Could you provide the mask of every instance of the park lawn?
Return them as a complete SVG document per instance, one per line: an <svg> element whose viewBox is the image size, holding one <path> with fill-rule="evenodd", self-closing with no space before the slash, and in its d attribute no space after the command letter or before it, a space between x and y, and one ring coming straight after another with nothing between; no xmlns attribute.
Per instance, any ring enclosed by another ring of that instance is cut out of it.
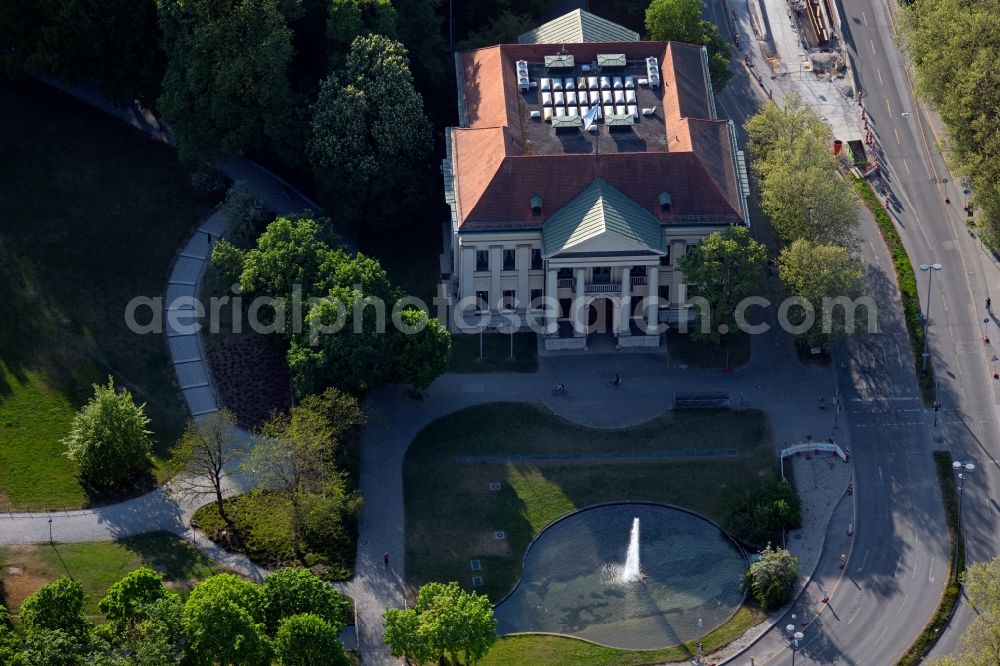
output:
<svg viewBox="0 0 1000 666"><path fill-rule="evenodd" d="M470 558L481 560L483 585L477 589L496 603L513 588L520 574L521 562L531 539L555 519L572 511L603 502L625 500L657 501L686 507L723 523L731 499L756 486L760 476L777 471L770 426L765 413L755 410L716 410L674 411L645 425L621 430L596 430L574 425L528 403L498 403L466 409L445 417L426 427L409 447L404 465L407 582L412 590L429 581L455 581L471 590ZM728 458L594 462L582 460L539 463L459 463L458 456L528 453L573 453L673 449L736 449L739 455ZM505 531L506 540L496 541L494 532ZM500 483L500 490L490 490L490 483Z"/></svg>
<svg viewBox="0 0 1000 666"><path fill-rule="evenodd" d="M96 606L109 587L130 572L142 566L149 566L162 574L169 588L185 595L198 581L225 570L204 557L201 553L181 538L167 532L156 532L115 541L71 544L61 543L0 547L0 601L15 613L24 599L46 583L65 575L81 582L85 593L84 613L93 621L104 620ZM21 572L16 574L11 573L10 567L20 568Z"/></svg>
<svg viewBox="0 0 1000 666"><path fill-rule="evenodd" d="M692 643L656 650L625 650L607 647L568 637L537 634L526 634L500 637L484 658L479 662L480 666L504 666L508 664L525 663L529 655L532 666L642 666L670 661L690 661L697 653L696 645ZM700 639L704 647L704 654L709 654L741 637L747 630L766 620L766 615L757 607L747 603L740 607L731 619Z"/></svg>
<svg viewBox="0 0 1000 666"><path fill-rule="evenodd" d="M520 332L513 335L513 360L510 356L511 339L509 335L500 333L483 333L482 338L482 357L480 357L480 334L455 333L452 336L452 352L449 371L459 373L502 372L535 372L538 366L537 347L537 335L532 332Z"/></svg>
<svg viewBox="0 0 1000 666"><path fill-rule="evenodd" d="M125 326L125 305L135 296L161 297L174 253L197 222L210 211L212 203L192 191L188 172L179 165L174 152L115 120L39 83L0 83L0 181L5 184L0 199L0 379L0 510L80 507L113 499L90 494L80 483L59 441L67 433L75 410L92 396L91 384L106 382L108 375L129 388L139 402L146 402L156 440L156 480L163 481L177 469L168 456L185 424L186 413L162 335L135 335Z"/></svg>
<svg viewBox="0 0 1000 666"><path fill-rule="evenodd" d="M692 368L711 369L737 369L749 362L751 355L751 338L749 334L741 332L725 336L719 344L696 339L689 334L671 330L666 333L666 340L670 364L684 364Z"/></svg>

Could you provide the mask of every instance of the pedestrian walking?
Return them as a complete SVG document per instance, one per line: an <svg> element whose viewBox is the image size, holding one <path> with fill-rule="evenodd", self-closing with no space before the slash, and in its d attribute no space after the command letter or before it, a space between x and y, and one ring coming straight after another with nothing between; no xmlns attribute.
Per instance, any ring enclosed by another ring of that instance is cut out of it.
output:
<svg viewBox="0 0 1000 666"><path fill-rule="evenodd" d="M986 307L987 311L991 311L991 299L992 298L988 297L986 299Z"/></svg>
<svg viewBox="0 0 1000 666"><path fill-rule="evenodd" d="M207 241L210 246L212 243L212 235L209 231L209 233L207 233Z"/></svg>
<svg viewBox="0 0 1000 666"><path fill-rule="evenodd" d="M390 557L388 552L384 552L383 559L385 568L388 568L389 564L389 561Z"/></svg>

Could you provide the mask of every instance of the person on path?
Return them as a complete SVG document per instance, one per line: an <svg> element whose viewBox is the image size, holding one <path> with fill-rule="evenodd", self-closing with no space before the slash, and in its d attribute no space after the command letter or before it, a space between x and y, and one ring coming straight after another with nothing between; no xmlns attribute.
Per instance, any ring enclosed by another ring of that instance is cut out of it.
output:
<svg viewBox="0 0 1000 666"><path fill-rule="evenodd" d="M385 568L388 568L389 564L389 553L385 552L383 556L383 559Z"/></svg>
<svg viewBox="0 0 1000 666"><path fill-rule="evenodd" d="M986 307L987 311L990 311L991 309L991 298L989 297L987 297L986 302Z"/></svg>

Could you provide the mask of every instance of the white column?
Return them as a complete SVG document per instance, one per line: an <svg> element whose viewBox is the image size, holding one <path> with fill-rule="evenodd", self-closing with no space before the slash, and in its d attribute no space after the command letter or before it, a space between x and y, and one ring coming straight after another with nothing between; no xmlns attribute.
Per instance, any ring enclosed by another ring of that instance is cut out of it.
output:
<svg viewBox="0 0 1000 666"><path fill-rule="evenodd" d="M652 266L647 268L648 293L647 296L647 325L651 330L658 325L658 306L657 302L659 281L659 266Z"/></svg>
<svg viewBox="0 0 1000 666"><path fill-rule="evenodd" d="M503 258L503 248L500 246L491 246L489 250L489 266L491 275L490 286L490 301L489 306L491 311L497 311L499 308L502 294L501 289L501 273Z"/></svg>
<svg viewBox="0 0 1000 666"><path fill-rule="evenodd" d="M630 302L631 298L630 267L623 267L621 270L621 296L620 305L618 311L618 335L630 335L630 327L629 320L631 309Z"/></svg>
<svg viewBox="0 0 1000 666"><path fill-rule="evenodd" d="M545 295L548 307L546 321L546 334L551 335L555 335L558 330L558 271L550 267L546 273L546 284Z"/></svg>
<svg viewBox="0 0 1000 666"><path fill-rule="evenodd" d="M673 244L672 250L677 251L671 255L673 268L670 275L670 299L671 307L679 307L681 303L681 287L682 273L678 267L679 263L678 258L684 255L685 249L685 242L681 241Z"/></svg>
<svg viewBox="0 0 1000 666"><path fill-rule="evenodd" d="M460 289L459 298L465 298L474 297L474 275L476 263L475 256L475 249L470 247L462 247L460 251L461 253L461 259L459 268Z"/></svg>
<svg viewBox="0 0 1000 666"><path fill-rule="evenodd" d="M531 265L531 249L530 245L517 246L516 257L516 262L515 266L518 273L518 279L516 291L516 295L518 302L518 308L521 310L526 310L530 302L530 296L529 277Z"/></svg>
<svg viewBox="0 0 1000 666"><path fill-rule="evenodd" d="M575 269L576 285L572 310L572 319L576 337L582 337L586 335L586 313L584 308L585 298L585 268L579 267Z"/></svg>

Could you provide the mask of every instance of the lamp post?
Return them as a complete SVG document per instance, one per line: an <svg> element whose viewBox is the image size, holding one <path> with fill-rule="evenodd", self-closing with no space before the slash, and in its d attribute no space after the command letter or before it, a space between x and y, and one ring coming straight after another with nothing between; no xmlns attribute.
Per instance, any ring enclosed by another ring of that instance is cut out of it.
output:
<svg viewBox="0 0 1000 666"><path fill-rule="evenodd" d="M942 265L938 263L932 264L921 264L919 269L928 273L927 300L927 304L923 322L924 336L924 343L922 357L922 371L926 370L928 351L928 329L930 309L931 287L933 273L942 269Z"/></svg>
<svg viewBox="0 0 1000 666"><path fill-rule="evenodd" d="M792 651L792 666L795 664L795 654L804 635L801 631L796 631L796 627L793 623L786 626L786 630L788 633L788 637L789 645Z"/></svg>
<svg viewBox="0 0 1000 666"><path fill-rule="evenodd" d="M958 527L957 534L957 538L964 542L962 519L964 488L964 482L966 475L975 470L975 464L971 462L963 463L959 461L953 461L953 469L958 473L959 487ZM958 573L958 558L956 558L956 563L954 575L957 579Z"/></svg>

